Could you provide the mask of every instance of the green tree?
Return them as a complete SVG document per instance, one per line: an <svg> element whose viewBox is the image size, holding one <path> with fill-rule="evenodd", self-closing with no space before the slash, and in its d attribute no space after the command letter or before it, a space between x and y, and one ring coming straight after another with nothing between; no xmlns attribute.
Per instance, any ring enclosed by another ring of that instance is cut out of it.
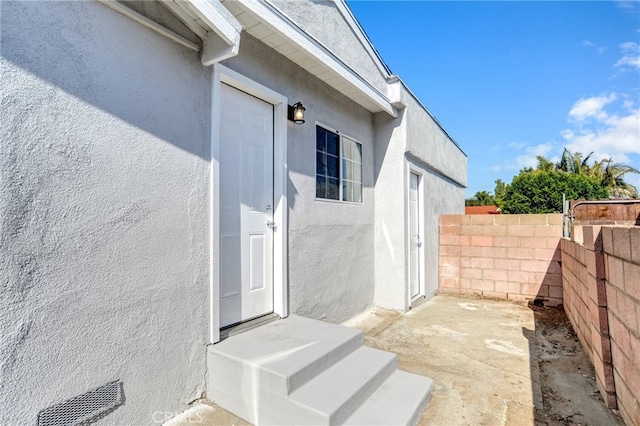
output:
<svg viewBox="0 0 640 426"><path fill-rule="evenodd" d="M511 184L506 184L500 179L496 180L495 197L486 191L477 192L473 199L466 200L468 205L497 205L503 213L558 213L562 211L562 196L564 192L568 200L575 199L638 198L637 188L625 182L623 178L627 173L640 173L639 169L620 163L614 163L610 158L588 164L594 152L584 156L579 152L573 153L565 148L559 162L555 163L543 156L538 156L536 168L524 168L512 180Z"/></svg>
<svg viewBox="0 0 640 426"><path fill-rule="evenodd" d="M536 170L544 171L546 172L550 172L554 170L555 168L555 164L551 161L547 159L543 156L537 156L537 162L538 162Z"/></svg>
<svg viewBox="0 0 640 426"><path fill-rule="evenodd" d="M573 153L565 148L560 162L556 164L555 170L571 174L586 175L597 179L603 187L607 189L609 198L636 198L638 194L637 188L625 182L623 178L626 173L640 173L639 169L620 163L613 163L611 158L596 161L590 166L587 161L592 157L593 153L588 154L583 160L582 153L578 152ZM543 157L538 157L538 166L537 170L543 170L548 171L548 166L551 162Z"/></svg>
<svg viewBox="0 0 640 426"><path fill-rule="evenodd" d="M480 191L475 194L473 198L465 200L465 206L488 206L495 205L495 200L494 196L490 193L486 191Z"/></svg>
<svg viewBox="0 0 640 426"><path fill-rule="evenodd" d="M496 185L494 193L495 193L495 201L497 206L501 205L505 197L506 193L506 185L501 179L497 179L495 182Z"/></svg>
<svg viewBox="0 0 640 426"><path fill-rule="evenodd" d="M565 148L562 155L560 162L556 164L556 170L561 171L572 174L582 174L591 175L591 169L588 164L588 161L594 153L592 152L582 159L582 153L578 152L574 153Z"/></svg>
<svg viewBox="0 0 640 426"><path fill-rule="evenodd" d="M562 197L564 193L568 199L599 199L608 197L607 189L602 186L597 178L581 174L571 174L553 170L549 172L539 170L531 171L523 170L519 175L515 176L510 184L506 186L505 194L499 206L503 213L521 214L558 213L562 211Z"/></svg>
<svg viewBox="0 0 640 426"><path fill-rule="evenodd" d="M602 186L608 189L610 198L638 198L638 192L636 187L624 181L623 176L628 173L640 173L639 170L627 165L620 163L613 163L611 158L607 160L603 160L593 165L593 174L599 178Z"/></svg>

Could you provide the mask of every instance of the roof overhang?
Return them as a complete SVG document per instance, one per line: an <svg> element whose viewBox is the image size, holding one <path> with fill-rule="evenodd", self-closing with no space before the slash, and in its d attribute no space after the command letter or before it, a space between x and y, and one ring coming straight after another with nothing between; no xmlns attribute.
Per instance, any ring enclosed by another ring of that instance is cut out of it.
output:
<svg viewBox="0 0 640 426"><path fill-rule="evenodd" d="M207 66L237 55L239 48L242 26L226 8L217 0L161 0L184 24L203 40L201 59L203 65Z"/></svg>
<svg viewBox="0 0 640 426"><path fill-rule="evenodd" d="M143 25L176 42L195 51L201 51L201 63L207 66L238 55L242 30L269 46L319 79L373 113L384 112L397 118L397 108L401 108L396 81L389 81L386 94L382 92L343 61L319 41L313 37L266 0L227 0L222 3L218 0L160 0L165 6L202 40L202 47L143 15L114 0L97 0ZM337 0L335 1L343 15L349 11ZM379 58L376 55L372 56L381 70L385 69ZM353 27L355 21L349 13L347 21ZM362 32L358 27L356 33Z"/></svg>
<svg viewBox="0 0 640 426"><path fill-rule="evenodd" d="M386 95L381 92L339 58L321 43L306 32L266 0L231 0L222 3L228 10L242 25L245 31L343 94L373 113L380 112L385 112L395 117L398 113Z"/></svg>

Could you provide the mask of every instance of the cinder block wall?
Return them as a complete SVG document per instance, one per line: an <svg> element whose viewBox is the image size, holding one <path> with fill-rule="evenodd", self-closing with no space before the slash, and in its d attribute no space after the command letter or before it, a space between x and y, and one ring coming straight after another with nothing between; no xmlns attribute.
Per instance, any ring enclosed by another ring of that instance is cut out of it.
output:
<svg viewBox="0 0 640 426"><path fill-rule="evenodd" d="M562 259L562 273L564 308L567 315L584 349L594 366L596 374L596 383L609 408L616 408L616 401L609 332L609 325L607 315L607 303L605 283L605 265L599 226L585 226L576 234L583 238L584 242L562 239L561 243Z"/></svg>
<svg viewBox="0 0 640 426"><path fill-rule="evenodd" d="M562 216L558 214L543 215L444 215L440 217L440 293L473 294L517 300L545 299L547 304L559 305L564 303L564 308L583 346L595 368L597 385L608 406L619 409L627 425L640 426L640 226L576 226L573 240L562 239Z"/></svg>
<svg viewBox="0 0 640 426"><path fill-rule="evenodd" d="M521 301L539 299L543 299L547 305L562 305L562 285L560 261L560 240L562 236L562 214L543 214L541 215L444 215L440 217L440 282L439 289L441 293L476 294L488 297L495 297Z"/></svg>
<svg viewBox="0 0 640 426"><path fill-rule="evenodd" d="M640 227L607 227L601 229L605 262L606 292L608 303L608 317L611 339L611 351L618 407L627 425L640 426Z"/></svg>
<svg viewBox="0 0 640 426"><path fill-rule="evenodd" d="M640 425L640 227L582 226L575 229L573 240L563 239L561 244L564 304L564 308L585 350L589 355L595 369L598 387L609 407L618 407L627 425Z"/></svg>

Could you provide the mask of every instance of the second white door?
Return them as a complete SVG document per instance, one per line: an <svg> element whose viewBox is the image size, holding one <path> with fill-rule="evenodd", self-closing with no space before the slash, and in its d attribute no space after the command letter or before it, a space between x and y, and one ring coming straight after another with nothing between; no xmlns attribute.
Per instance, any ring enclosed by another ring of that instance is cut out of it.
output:
<svg viewBox="0 0 640 426"><path fill-rule="evenodd" d="M420 177L411 171L409 186L409 231L410 237L409 242L410 248L409 271L409 302L412 302L421 295L420 283L421 281L420 267L421 263L420 261L422 250L420 219L420 206L419 185Z"/></svg>

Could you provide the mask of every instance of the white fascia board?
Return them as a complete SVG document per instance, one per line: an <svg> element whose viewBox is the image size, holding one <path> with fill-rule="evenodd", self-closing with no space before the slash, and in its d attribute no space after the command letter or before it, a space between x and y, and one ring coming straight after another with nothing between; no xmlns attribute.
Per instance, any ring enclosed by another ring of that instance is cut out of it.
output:
<svg viewBox="0 0 640 426"><path fill-rule="evenodd" d="M325 64L335 72L343 80L367 98L381 110L396 118L398 113L387 97L379 91L365 79L342 61L321 43L306 32L266 0L235 0L260 18L261 22L271 28L298 48L314 58L319 62Z"/></svg>
<svg viewBox="0 0 640 426"><path fill-rule="evenodd" d="M391 75L387 80L388 88L387 95L391 103L394 107L398 109L403 109L406 105L402 102L403 83L397 75Z"/></svg>
<svg viewBox="0 0 640 426"><path fill-rule="evenodd" d="M242 26L232 14L217 0L185 0L191 5L192 9L204 23L213 31L229 46L235 45L239 45L240 38L240 34L242 30Z"/></svg>
<svg viewBox="0 0 640 426"><path fill-rule="evenodd" d="M333 0L338 10L349 25L361 44L378 68L381 74L386 78L391 77L391 72L387 65L386 65L361 26L344 0Z"/></svg>
<svg viewBox="0 0 640 426"><path fill-rule="evenodd" d="M209 66L237 55L239 50L239 38L236 43L229 45L222 39L215 34L211 34L207 38L203 40L203 47L201 55L201 63L205 66Z"/></svg>

